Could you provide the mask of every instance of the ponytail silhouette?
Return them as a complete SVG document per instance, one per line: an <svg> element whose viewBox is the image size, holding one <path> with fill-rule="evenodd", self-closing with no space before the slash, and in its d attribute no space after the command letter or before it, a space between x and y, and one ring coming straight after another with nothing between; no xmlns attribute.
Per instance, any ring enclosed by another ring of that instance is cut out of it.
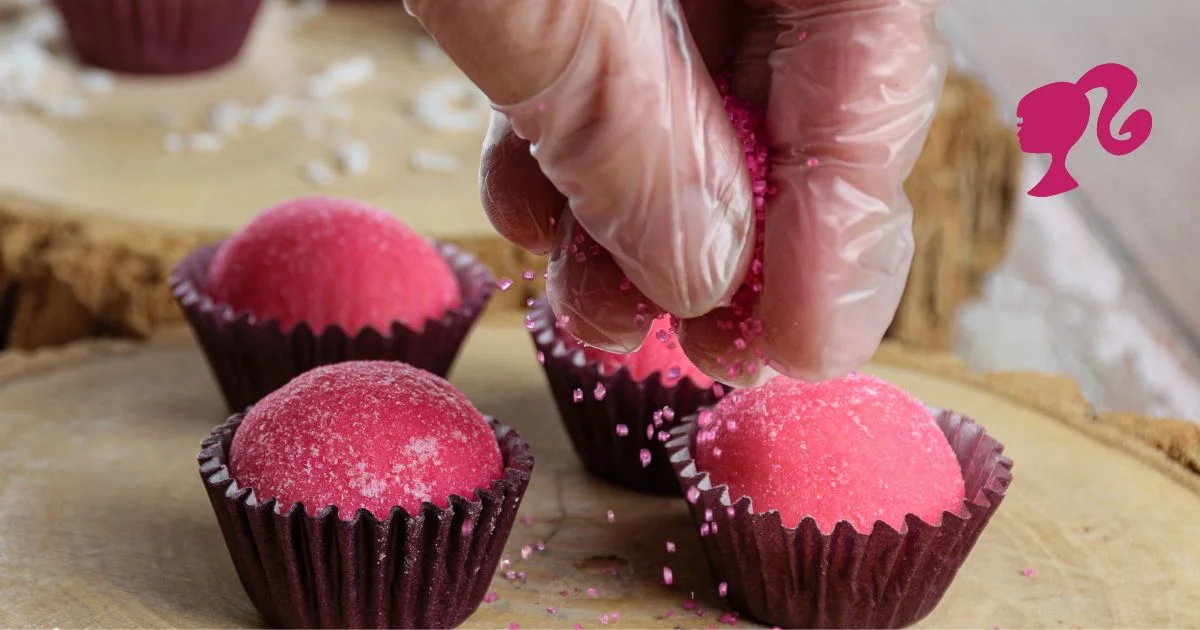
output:
<svg viewBox="0 0 1200 630"><path fill-rule="evenodd" d="M1032 154L1050 154L1051 161L1048 171L1028 193L1033 197L1050 197L1075 189L1079 185L1067 169L1067 156L1084 134L1090 120L1090 104L1086 95L1091 90L1103 88L1107 93L1098 118L1096 132L1101 147L1111 155L1122 156L1133 152L1148 140L1152 127L1152 116L1146 109L1135 110L1120 127L1118 137L1111 132L1116 113L1129 101L1136 89L1139 80L1133 71L1121 64L1111 63L1097 66L1086 72L1076 83L1060 82L1048 84L1029 93L1018 104L1018 137L1023 151Z"/></svg>

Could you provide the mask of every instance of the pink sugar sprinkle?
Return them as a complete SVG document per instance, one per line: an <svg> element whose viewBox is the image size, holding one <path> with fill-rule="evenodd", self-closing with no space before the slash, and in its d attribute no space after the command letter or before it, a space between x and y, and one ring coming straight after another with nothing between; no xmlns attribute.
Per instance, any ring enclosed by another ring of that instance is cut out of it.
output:
<svg viewBox="0 0 1200 630"><path fill-rule="evenodd" d="M535 320L531 317L526 316L525 323L524 325L527 330L532 331L537 328L537 324Z"/></svg>
<svg viewBox="0 0 1200 630"><path fill-rule="evenodd" d="M665 442L669 441L670 437L669 433L665 431L660 431L658 434L658 440L661 442Z"/></svg>
<svg viewBox="0 0 1200 630"><path fill-rule="evenodd" d="M527 575L525 571L518 571L516 576L517 580L521 581L522 582L526 581Z"/></svg>
<svg viewBox="0 0 1200 630"><path fill-rule="evenodd" d="M499 563L499 569L502 571L506 569L510 566L511 562L507 557L502 557Z"/></svg>
<svg viewBox="0 0 1200 630"><path fill-rule="evenodd" d="M540 351L539 350L536 354L536 358L538 363L540 364L544 364L545 362L545 357L544 352Z"/></svg>
<svg viewBox="0 0 1200 630"><path fill-rule="evenodd" d="M722 452L720 448L715 446L713 447L712 448L712 454L714 458L720 458Z"/></svg>
<svg viewBox="0 0 1200 630"><path fill-rule="evenodd" d="M736 512L735 508L733 506L729 506L727 507L726 508L726 513L729 518L733 518L735 516Z"/></svg>
<svg viewBox="0 0 1200 630"><path fill-rule="evenodd" d="M614 510L608 510L607 513L607 519L609 523L613 523L615 520L615 515L613 511Z"/></svg>
<svg viewBox="0 0 1200 630"><path fill-rule="evenodd" d="M609 622L609 615L605 614L601 614L599 618L600 623L603 625L607 625Z"/></svg>
<svg viewBox="0 0 1200 630"><path fill-rule="evenodd" d="M597 598L598 594L597 589L589 587L585 591L586 595L591 598Z"/></svg>
<svg viewBox="0 0 1200 630"><path fill-rule="evenodd" d="M577 388L573 392L572 396L575 403L579 403L583 398L583 393L581 389Z"/></svg>
<svg viewBox="0 0 1200 630"><path fill-rule="evenodd" d="M668 609L664 612L663 617L665 618L669 618L674 616L674 610L672 609Z"/></svg>
<svg viewBox="0 0 1200 630"><path fill-rule="evenodd" d="M669 406L664 406L662 410L663 416L664 419L669 422L675 420L675 412L673 408Z"/></svg>
<svg viewBox="0 0 1200 630"><path fill-rule="evenodd" d="M702 523L699 528L699 536L704 537L708 535L710 530L710 523Z"/></svg>
<svg viewBox="0 0 1200 630"><path fill-rule="evenodd" d="M514 570L509 570L504 573L504 578L510 581L513 581L517 579L517 572Z"/></svg>
<svg viewBox="0 0 1200 630"><path fill-rule="evenodd" d="M806 31L801 31L797 36L797 41L800 42L804 42L807 38L808 35Z"/></svg>
<svg viewBox="0 0 1200 630"><path fill-rule="evenodd" d="M483 601L487 603L491 603L496 602L499 598L498 594L493 592L489 592L484 596Z"/></svg>
<svg viewBox="0 0 1200 630"><path fill-rule="evenodd" d="M610 616L613 621L618 621L620 618L620 612L615 610L610 613Z"/></svg>
<svg viewBox="0 0 1200 630"><path fill-rule="evenodd" d="M1024 568L1021 574L1025 577L1035 577L1037 573L1035 569L1031 568Z"/></svg>
<svg viewBox="0 0 1200 630"><path fill-rule="evenodd" d="M603 401L607 393L606 389L602 383L597 383L597 384L593 392L593 397L598 401Z"/></svg>
<svg viewBox="0 0 1200 630"><path fill-rule="evenodd" d="M665 585L670 586L673 584L673 572L670 567L664 566L662 572L662 580Z"/></svg>
<svg viewBox="0 0 1200 630"><path fill-rule="evenodd" d="M651 454L649 449L641 449L639 453L639 457L643 468L648 467L651 462Z"/></svg>
<svg viewBox="0 0 1200 630"><path fill-rule="evenodd" d="M697 487L692 486L687 490L686 497L689 503L696 503L699 498L701 493Z"/></svg>
<svg viewBox="0 0 1200 630"><path fill-rule="evenodd" d="M522 560L527 560L531 556L532 552L532 547L529 545L525 545L521 548L520 553Z"/></svg>
<svg viewBox="0 0 1200 630"><path fill-rule="evenodd" d="M534 546L537 552L544 552L546 549L546 544L541 541L537 541Z"/></svg>
<svg viewBox="0 0 1200 630"><path fill-rule="evenodd" d="M515 622L510 622L508 626L509 630L517 630L521 629L519 623L514 621Z"/></svg>
<svg viewBox="0 0 1200 630"><path fill-rule="evenodd" d="M581 624L575 624L572 628L572 630L583 630Z"/></svg>
<svg viewBox="0 0 1200 630"><path fill-rule="evenodd" d="M695 616L699 617L703 617L704 616L706 611L702 608L698 607L694 612Z"/></svg>
<svg viewBox="0 0 1200 630"><path fill-rule="evenodd" d="M656 426L660 426L663 421L663 413L661 409L655 410L652 414L653 421Z"/></svg>
<svg viewBox="0 0 1200 630"><path fill-rule="evenodd" d="M529 281L533 280L535 278L535 274L534 270L530 269L523 270L522 277L523 279Z"/></svg>
<svg viewBox="0 0 1200 630"><path fill-rule="evenodd" d="M569 591L564 589L559 591L559 595L563 597L566 597L570 595Z"/></svg>
<svg viewBox="0 0 1200 630"><path fill-rule="evenodd" d="M506 277L501 279L496 283L500 291L503 292L507 291L515 283L510 279Z"/></svg>
<svg viewBox="0 0 1200 630"><path fill-rule="evenodd" d="M713 512L711 508L706 508L704 514L704 521L713 521Z"/></svg>
<svg viewBox="0 0 1200 630"><path fill-rule="evenodd" d="M814 167L818 165L820 161L814 157L813 158L809 158L805 161L805 165L809 167Z"/></svg>
<svg viewBox="0 0 1200 630"><path fill-rule="evenodd" d="M718 523L714 522L713 521L710 525L710 529L712 534L716 534L718 531Z"/></svg>
<svg viewBox="0 0 1200 630"><path fill-rule="evenodd" d="M646 437L648 439L653 439L654 433L654 427L652 424L647 426Z"/></svg>
<svg viewBox="0 0 1200 630"><path fill-rule="evenodd" d="M557 608L552 606L551 607L547 607L546 610L548 613L552 615L557 614Z"/></svg>
<svg viewBox="0 0 1200 630"><path fill-rule="evenodd" d="M623 278L618 282L618 287L620 291L626 291L630 289L632 285L631 281L627 278Z"/></svg>
<svg viewBox="0 0 1200 630"><path fill-rule="evenodd" d="M527 526L531 526L534 522L534 518L531 516L522 516L518 518L522 524Z"/></svg>
<svg viewBox="0 0 1200 630"><path fill-rule="evenodd" d="M726 582L721 582L718 586L718 593L720 597L725 597L727 594L728 587Z"/></svg>
<svg viewBox="0 0 1200 630"><path fill-rule="evenodd" d="M682 606L684 610L693 610L697 608L697 604L694 600L690 599L683 602Z"/></svg>
<svg viewBox="0 0 1200 630"><path fill-rule="evenodd" d="M738 617L737 613L733 612L728 612L719 617L718 621L725 624L730 625L734 625L738 622Z"/></svg>
<svg viewBox="0 0 1200 630"><path fill-rule="evenodd" d="M623 437L628 436L629 432L628 426L623 424L619 424L615 426L615 431L618 436Z"/></svg>
<svg viewBox="0 0 1200 630"><path fill-rule="evenodd" d="M666 549L668 553L674 553L676 550L676 545L671 541L667 541L666 544Z"/></svg>
<svg viewBox="0 0 1200 630"><path fill-rule="evenodd" d="M536 302L534 298L527 298L525 303L527 308L531 308L535 305L535 301Z"/></svg>

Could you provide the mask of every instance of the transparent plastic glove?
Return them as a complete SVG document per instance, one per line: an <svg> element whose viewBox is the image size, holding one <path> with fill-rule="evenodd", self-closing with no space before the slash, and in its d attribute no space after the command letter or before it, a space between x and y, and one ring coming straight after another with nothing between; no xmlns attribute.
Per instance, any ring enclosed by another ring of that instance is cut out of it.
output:
<svg viewBox="0 0 1200 630"><path fill-rule="evenodd" d="M775 370L798 378L821 379L855 370L871 356L894 315L912 255L911 208L901 187L922 147L944 80L945 52L931 22L938 0L408 0L406 5L458 65L492 99L496 109L484 148L481 182L485 209L500 234L532 251L551 253L549 298L570 329L588 343L619 352L638 348L659 308L683 318L679 339L691 359L717 379L744 385L770 377L770 368L731 374L725 366L738 333L717 325L749 267L755 237L749 180L741 150L711 77L728 74L736 94L764 106L776 194L767 204L764 234L764 281L756 316L763 326L755 350Z"/></svg>

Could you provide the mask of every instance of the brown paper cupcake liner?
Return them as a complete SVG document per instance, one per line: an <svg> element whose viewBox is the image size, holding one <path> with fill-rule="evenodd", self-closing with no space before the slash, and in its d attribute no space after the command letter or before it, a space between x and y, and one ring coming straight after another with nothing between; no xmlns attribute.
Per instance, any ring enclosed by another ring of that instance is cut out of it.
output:
<svg viewBox="0 0 1200 630"><path fill-rule="evenodd" d="M121 72L144 74L174 74L209 70L228 63L237 57L244 45L262 5L262 0L54 0L74 50L81 61L89 65Z"/></svg>
<svg viewBox="0 0 1200 630"><path fill-rule="evenodd" d="M597 364L586 361L581 347L556 325L556 317L543 297L531 310L527 318L527 326L542 357L543 368L562 421L575 451L587 470L606 481L641 492L679 496L679 486L660 432L664 435L683 418L701 408L715 403L719 398L712 388L701 388L685 377L670 385L664 384L660 373L639 382L625 367L606 375ZM664 407L669 407L673 420L661 415ZM649 464L643 464L643 450L649 453ZM617 433L621 424L628 430L626 436ZM656 412L662 424L656 427ZM646 435L652 425L652 435Z"/></svg>
<svg viewBox="0 0 1200 630"><path fill-rule="evenodd" d="M352 360L391 360L404 362L443 377L448 374L464 341L494 292L496 284L491 271L472 256L448 244L434 243L438 251L449 264L461 287L463 303L457 308L448 311L440 318L427 320L421 330L413 330L396 321L385 334L367 326L353 336L335 324L318 333L302 323L285 333L274 319L259 319L246 312L236 313L227 305L214 303L205 292L208 271L219 244L199 248L178 264L170 280L172 290L204 351L216 380L231 411L241 411L300 374L315 367Z"/></svg>
<svg viewBox="0 0 1200 630"><path fill-rule="evenodd" d="M697 420L693 415L673 431L669 446L671 461L700 532L702 545L715 579L726 586L728 600L737 611L759 621L785 628L901 628L921 620L936 607L1005 495L1012 478L1012 461L1002 455L1004 446L988 435L982 426L957 413L930 408L955 453L963 472L966 499L957 513L944 512L940 524L928 524L915 515L908 515L901 532L879 521L870 533L860 533L848 522L839 522L831 534L823 534L811 516L793 528L784 526L778 512L753 513L751 500L744 496L732 502L726 485L713 486L708 474L697 470L692 454Z"/></svg>
<svg viewBox="0 0 1200 630"><path fill-rule="evenodd" d="M284 628L452 628L462 623L478 608L493 578L535 464L528 446L515 431L490 419L505 463L504 476L469 498L452 495L447 509L426 502L415 516L396 506L382 522L369 510L359 509L347 520L339 518L337 507L329 506L313 516L300 503L284 507L274 498L261 502L250 488L242 488L229 476L226 455L243 417L238 413L204 440L198 457L200 473L243 588L264 619L273 626Z"/></svg>

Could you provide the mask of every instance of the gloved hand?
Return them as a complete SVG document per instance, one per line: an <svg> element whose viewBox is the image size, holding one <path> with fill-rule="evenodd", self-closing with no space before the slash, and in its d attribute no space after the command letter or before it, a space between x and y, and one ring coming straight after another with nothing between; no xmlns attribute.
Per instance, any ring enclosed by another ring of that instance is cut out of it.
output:
<svg viewBox="0 0 1200 630"><path fill-rule="evenodd" d="M548 296L555 311L582 341L617 353L638 348L660 308L681 318L679 341L693 362L719 380L745 386L772 376L771 369L729 371L729 355L740 332L720 323L750 264L755 236L750 180L739 143L712 78L729 75L734 93L764 107L775 195L767 202L762 262L764 278L755 316L762 325L755 352L777 371L797 378L824 379L856 370L871 357L896 311L912 255L911 207L901 188L923 145L943 84L947 56L931 20L939 0L405 0L406 7L495 105L481 169L482 199L491 222L504 237L534 252L551 254Z"/></svg>

